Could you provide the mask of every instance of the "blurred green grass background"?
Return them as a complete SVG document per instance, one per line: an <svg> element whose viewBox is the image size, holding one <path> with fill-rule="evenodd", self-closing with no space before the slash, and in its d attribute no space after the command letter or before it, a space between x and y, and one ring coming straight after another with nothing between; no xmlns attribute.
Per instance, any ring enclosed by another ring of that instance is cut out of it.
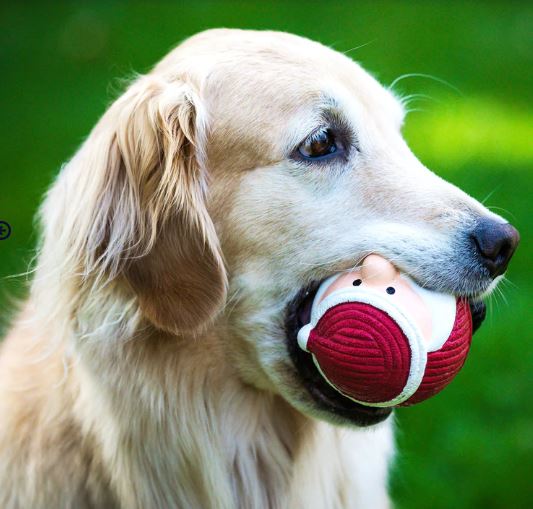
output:
<svg viewBox="0 0 533 509"><path fill-rule="evenodd" d="M387 84L404 73L427 73L450 84L423 77L404 78L394 88L401 94L422 94L412 98L405 134L413 150L425 164L513 222L522 233L522 242L500 291L490 299L488 320L475 338L468 364L449 389L425 404L397 412L399 451L391 482L393 495L399 509L533 508L533 297L531 219L533 160L533 8L531 3L426 1L396 2L251 2L74 2L2 3L0 10L0 95L2 99L1 140L0 219L12 224L12 237L0 242L0 326L7 326L11 296L23 293L24 278L5 278L28 269L36 239L32 219L44 192L63 162L69 158L121 87L119 78L146 71L182 38L204 29L217 26L285 30L315 39L347 53Z"/></svg>

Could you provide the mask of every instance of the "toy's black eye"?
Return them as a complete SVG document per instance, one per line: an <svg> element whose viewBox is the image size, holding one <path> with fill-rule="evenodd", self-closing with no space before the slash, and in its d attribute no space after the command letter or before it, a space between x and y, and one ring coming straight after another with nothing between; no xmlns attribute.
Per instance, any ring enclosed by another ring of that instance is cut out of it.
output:
<svg viewBox="0 0 533 509"><path fill-rule="evenodd" d="M358 286L362 284L362 280L361 279L357 279L353 281L353 286Z"/></svg>
<svg viewBox="0 0 533 509"><path fill-rule="evenodd" d="M344 151L344 146L337 138L334 133L329 127L325 129L320 129L308 137L298 148L298 152L304 159L312 161L321 160L338 155Z"/></svg>
<svg viewBox="0 0 533 509"><path fill-rule="evenodd" d="M394 294L396 290L392 287L388 287L386 290L386 292L390 295Z"/></svg>

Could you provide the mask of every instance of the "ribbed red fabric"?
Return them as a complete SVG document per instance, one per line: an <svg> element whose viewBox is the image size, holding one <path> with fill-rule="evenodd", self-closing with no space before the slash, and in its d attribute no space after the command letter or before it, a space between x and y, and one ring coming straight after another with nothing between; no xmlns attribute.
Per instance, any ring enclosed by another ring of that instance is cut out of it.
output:
<svg viewBox="0 0 533 509"><path fill-rule="evenodd" d="M433 396L445 388L454 378L463 366L470 348L472 337L472 321L470 309L468 303L465 299L458 299L457 302L455 322L450 336L440 350L429 353L423 379L419 387L413 396L398 406L408 406L420 402Z"/></svg>
<svg viewBox="0 0 533 509"><path fill-rule="evenodd" d="M371 305L357 302L350 302L337 305L329 309L320 319L310 334L307 347L314 356L327 380L343 394L361 402L372 403L382 403L397 397L405 387L409 373L411 358L411 351L407 337L393 319L383 311ZM429 353L425 372L419 388L409 399L397 406L408 406L422 401L436 394L451 382L463 365L469 350L472 336L472 321L468 302L462 299L457 301L455 323L449 338L440 350Z"/></svg>
<svg viewBox="0 0 533 509"><path fill-rule="evenodd" d="M411 353L408 341L401 329L387 314L373 306L363 303L351 302L337 305L328 310L319 320L316 326L311 332L307 345L308 350L314 354L324 375L337 389L346 395L363 402L377 403L389 400L400 394L406 383L409 371Z"/></svg>

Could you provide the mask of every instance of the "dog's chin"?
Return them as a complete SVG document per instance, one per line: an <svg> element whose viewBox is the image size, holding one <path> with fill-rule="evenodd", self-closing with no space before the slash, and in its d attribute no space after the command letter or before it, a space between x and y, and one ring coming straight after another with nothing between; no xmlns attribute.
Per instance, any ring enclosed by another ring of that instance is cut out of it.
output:
<svg viewBox="0 0 533 509"><path fill-rule="evenodd" d="M312 303L321 282L315 282L300 291L296 297L287 305L285 327L288 351L302 384L312 399L314 408L317 414L329 416L331 421L355 425L361 427L371 426L380 423L391 415L392 409L386 408L368 407L357 403L344 396L327 383L316 368L311 355L300 348L297 342L297 334L301 327L309 322Z"/></svg>

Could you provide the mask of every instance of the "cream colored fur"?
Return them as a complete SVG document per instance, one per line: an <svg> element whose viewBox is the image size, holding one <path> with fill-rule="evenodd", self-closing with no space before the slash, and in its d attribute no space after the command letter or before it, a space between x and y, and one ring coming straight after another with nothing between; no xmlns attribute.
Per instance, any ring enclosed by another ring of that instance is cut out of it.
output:
<svg viewBox="0 0 533 509"><path fill-rule="evenodd" d="M418 162L400 137L403 109L396 98L347 57L306 39L280 33L213 29L191 38L169 54L147 76L139 76L105 114L73 159L63 168L41 208L42 242L30 296L3 344L0 359L0 505L3 509L158 508L362 508L388 508L387 471L393 454L392 419L369 429L359 429L317 407L302 385L287 353L282 323L286 305L303 285L354 265L368 252L379 252L422 281L459 292L480 291L463 273L465 263L453 245L475 214L490 214L481 205L431 173ZM343 116L357 133L358 151L344 166L311 168L294 161L289 154L321 120L324 107Z"/></svg>

